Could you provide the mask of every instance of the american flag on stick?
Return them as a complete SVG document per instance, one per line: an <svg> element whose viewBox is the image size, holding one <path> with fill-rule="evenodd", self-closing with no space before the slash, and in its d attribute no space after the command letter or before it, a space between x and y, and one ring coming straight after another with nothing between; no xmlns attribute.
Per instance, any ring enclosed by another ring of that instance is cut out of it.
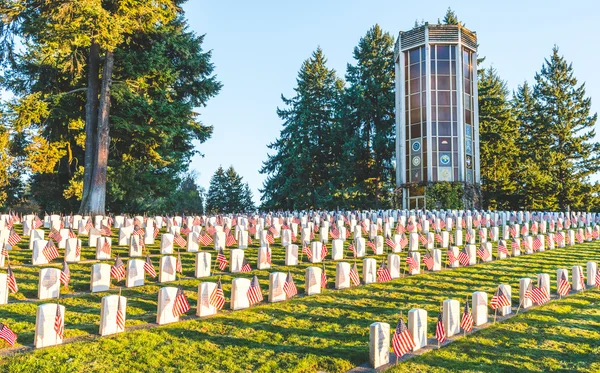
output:
<svg viewBox="0 0 600 373"><path fill-rule="evenodd" d="M255 275L252 280L249 288L247 292L247 296L250 306L259 303L263 300L263 297L261 289L259 284L258 277Z"/></svg>
<svg viewBox="0 0 600 373"><path fill-rule="evenodd" d="M478 250L477 248L477 254L481 259L484 263L490 256L488 250L482 247L481 246Z"/></svg>
<svg viewBox="0 0 600 373"><path fill-rule="evenodd" d="M442 343L446 341L445 330L443 323L442 314L440 311L438 314L438 320L436 326L436 338L438 342L438 343Z"/></svg>
<svg viewBox="0 0 600 373"><path fill-rule="evenodd" d="M539 287L532 287L531 292L531 297L532 301L539 305L543 304L549 301L550 300L548 292L546 291L545 287L541 286L537 286Z"/></svg>
<svg viewBox="0 0 600 373"><path fill-rule="evenodd" d="M388 236L386 239L386 243L388 247L390 247L393 251L396 247L396 243Z"/></svg>
<svg viewBox="0 0 600 373"><path fill-rule="evenodd" d="M357 256L356 248L355 248L354 244L350 244L348 247L349 250L353 253L353 257L356 258Z"/></svg>
<svg viewBox="0 0 600 373"><path fill-rule="evenodd" d="M57 308L55 318L54 326L54 330L57 334L57 336L61 339L63 339L64 335L64 322L62 314L60 308L60 306L57 302Z"/></svg>
<svg viewBox="0 0 600 373"><path fill-rule="evenodd" d="M179 250L177 254L176 265L176 272L182 274L183 270L182 262Z"/></svg>
<svg viewBox="0 0 600 373"><path fill-rule="evenodd" d="M570 292L571 288L571 286L565 275L565 272L563 271L560 278L557 289L557 293L561 296L565 296Z"/></svg>
<svg viewBox="0 0 600 373"><path fill-rule="evenodd" d="M326 288L327 286L327 277L326 273L325 264L323 263L322 269L321 284L321 288Z"/></svg>
<svg viewBox="0 0 600 373"><path fill-rule="evenodd" d="M149 256L150 255L146 255L146 259L144 265L144 270L150 277L155 278L156 278L157 275L155 269Z"/></svg>
<svg viewBox="0 0 600 373"><path fill-rule="evenodd" d="M183 291L182 287L178 287L177 292L173 306L173 315L174 317L178 317L181 315L186 313L191 308L189 303Z"/></svg>
<svg viewBox="0 0 600 373"><path fill-rule="evenodd" d="M303 246L302 251L302 253L306 255L309 261L312 257L312 253L309 247L307 246Z"/></svg>
<svg viewBox="0 0 600 373"><path fill-rule="evenodd" d="M60 281L64 286L68 287L70 280L70 270L68 265L66 261L64 261L63 264L60 275Z"/></svg>
<svg viewBox="0 0 600 373"><path fill-rule="evenodd" d="M217 284L210 296L209 299L209 303L213 306L218 310L222 309L225 303L225 299L223 290L221 280L219 279Z"/></svg>
<svg viewBox="0 0 600 373"><path fill-rule="evenodd" d="M11 268L10 264L8 264L7 273L7 283L9 290L13 293L17 293L18 291L18 287L15 276Z"/></svg>
<svg viewBox="0 0 600 373"><path fill-rule="evenodd" d="M409 268L410 273L411 272L418 269L419 267L419 265L411 255L409 254L406 258L406 262Z"/></svg>
<svg viewBox="0 0 600 373"><path fill-rule="evenodd" d="M111 268L110 273L111 277L114 277L116 280L118 282L125 278L125 267L123 261L119 258L121 257L117 256L113 265Z"/></svg>
<svg viewBox="0 0 600 373"><path fill-rule="evenodd" d="M322 242L321 255L321 259L322 261L326 258L328 254L328 250L327 246L325 242Z"/></svg>
<svg viewBox="0 0 600 373"><path fill-rule="evenodd" d="M283 287L284 292L285 292L288 299L296 295L297 295L297 289L293 279L290 271L289 270L284 284Z"/></svg>
<svg viewBox="0 0 600 373"><path fill-rule="evenodd" d="M218 266L221 271L225 270L226 267L228 263L228 261L225 255L224 254L223 249L220 248L216 258L216 260L218 264Z"/></svg>
<svg viewBox="0 0 600 373"><path fill-rule="evenodd" d="M121 304L121 296L119 293L117 306L116 321L116 326L118 330L124 330L125 328L125 317Z"/></svg>
<svg viewBox="0 0 600 373"><path fill-rule="evenodd" d="M21 241L21 236L17 234L17 232L13 229L11 229L10 234L8 238L7 242L10 246L14 246L19 242Z"/></svg>
<svg viewBox="0 0 600 373"><path fill-rule="evenodd" d="M349 274L350 276L351 282L356 286L360 285L360 279L356 262L355 262L352 267Z"/></svg>
<svg viewBox="0 0 600 373"><path fill-rule="evenodd" d="M460 327L466 332L471 332L472 329L474 324L472 314L469 307L468 302L466 302L465 305L461 321Z"/></svg>
<svg viewBox="0 0 600 373"><path fill-rule="evenodd" d="M384 261L383 260L380 266L377 271L377 282L385 282L390 281L392 280L390 271L387 267Z"/></svg>
<svg viewBox="0 0 600 373"><path fill-rule="evenodd" d="M401 316L398 322L397 327L392 338L392 344L393 350L397 357L400 357L412 350L415 346L414 340Z"/></svg>
<svg viewBox="0 0 600 373"><path fill-rule="evenodd" d="M421 261L426 265L427 270L431 271L433 269L434 265L434 259L430 252L428 250Z"/></svg>
<svg viewBox="0 0 600 373"><path fill-rule="evenodd" d="M174 241L179 247L184 248L186 247L187 243L187 242L180 234L176 234L174 237Z"/></svg>
<svg viewBox="0 0 600 373"><path fill-rule="evenodd" d="M251 272L252 270L250 265L246 258L244 258L243 261L240 271L241 272Z"/></svg>
<svg viewBox="0 0 600 373"><path fill-rule="evenodd" d="M109 226L102 225L100 231L101 235L110 236L111 236L112 232Z"/></svg>
<svg viewBox="0 0 600 373"><path fill-rule="evenodd" d="M469 256L466 251L466 248L463 248L463 249L459 251L458 258L459 262L464 266L468 266L470 264L470 260Z"/></svg>
<svg viewBox="0 0 600 373"><path fill-rule="evenodd" d="M447 252L448 259L448 263L451 264L451 265L457 261L458 261L458 259L454 254L453 250L451 249L450 248Z"/></svg>
<svg viewBox="0 0 600 373"><path fill-rule="evenodd" d="M511 304L510 300L506 296L500 287L499 286L497 290L494 294L490 302L490 307L495 310L502 307L510 306Z"/></svg>
<svg viewBox="0 0 600 373"><path fill-rule="evenodd" d="M17 339L17 335L5 324L0 324L1 328L0 329L0 339L4 340L12 347L13 347Z"/></svg>
<svg viewBox="0 0 600 373"><path fill-rule="evenodd" d="M52 239L50 239L42 251L43 256L44 255L48 262L50 262L56 258L59 257L59 253Z"/></svg>

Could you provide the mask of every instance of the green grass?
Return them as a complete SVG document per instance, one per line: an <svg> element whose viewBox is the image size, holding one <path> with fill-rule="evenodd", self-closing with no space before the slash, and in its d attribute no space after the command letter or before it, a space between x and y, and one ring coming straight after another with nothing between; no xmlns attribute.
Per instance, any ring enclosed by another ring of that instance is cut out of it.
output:
<svg viewBox="0 0 600 373"><path fill-rule="evenodd" d="M113 371L118 369L127 371L206 372L313 372L317 371L342 372L368 361L368 326L377 320L395 325L399 313L418 307L428 310L430 337L434 332L434 323L442 300L453 298L464 302L465 297L475 291L493 292L499 283L510 283L517 294L519 277L533 277L542 272L549 273L554 294L556 268L584 265L589 260L599 260L600 243L584 244L465 268L398 279L388 283L367 285L341 291L329 289L320 295L300 297L281 303L260 305L247 310L231 312L227 310L214 317L203 319L194 318L174 324L148 329L129 331L113 337L97 338L101 296L117 293L117 288L105 293L85 294L60 299L66 307L66 338L81 336L82 340L75 343L1 357L0 370L12 372L46 372ZM432 352L403 363L394 369L398 371L507 371L592 371L597 368L599 310L595 312L600 299L599 291L590 291L534 310L459 341L439 351ZM15 302L15 299L36 298L39 267L16 266L31 261L31 251L23 249L10 253L21 292L10 296L9 304L0 306L0 321L5 322L19 335L19 344L33 344L36 306L47 301ZM155 322L158 288L172 284L159 284L150 279L146 286L123 290L123 295L128 297L127 327ZM70 292L89 292L91 262L71 265L72 279ZM273 245L274 271L291 271L301 294L303 290L305 263L295 267L283 267L284 253L282 246ZM216 281L217 276L203 279L185 278L181 283L192 306L189 315L195 313L198 284L202 281ZM231 278L258 275L266 299L268 271L255 270L250 274L222 275L225 295L229 301ZM194 254L182 252L185 276L193 276ZM335 262L327 262L326 266L330 287L334 286ZM256 249L251 248L245 252L252 266L256 264ZM83 248L83 259L94 259L94 249ZM159 255L158 244L149 247L151 255ZM113 247L125 260L127 249ZM0 341L0 349L8 347ZM158 269L158 260L155 256L154 263Z"/></svg>

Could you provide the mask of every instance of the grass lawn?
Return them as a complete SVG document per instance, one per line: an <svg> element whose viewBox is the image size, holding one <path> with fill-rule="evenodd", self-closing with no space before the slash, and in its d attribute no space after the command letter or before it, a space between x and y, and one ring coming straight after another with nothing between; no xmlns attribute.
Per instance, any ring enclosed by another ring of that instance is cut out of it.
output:
<svg viewBox="0 0 600 373"><path fill-rule="evenodd" d="M317 371L342 372L368 361L368 326L375 321L387 322L394 326L400 313L418 307L428 310L429 336L434 333L436 316L442 300L453 298L464 304L465 297L475 291L493 292L500 282L513 285L513 294L518 293L518 280L522 277L533 277L542 272L550 273L553 294L557 268L582 265L591 260L600 261L600 244L595 242L470 267L422 275L340 291L329 289L320 295L300 297L281 303L260 305L247 310L231 312L226 310L215 317L204 319L193 318L179 323L148 329L133 330L114 337L97 338L101 296L117 293L117 289L104 293L80 295L61 299L66 308L65 322L66 338L81 336L81 340L60 346L0 357L0 370L14 372L144 371L188 372L313 372ZM410 372L453 371L589 371L600 370L597 361L600 327L600 291L590 290L582 294L544 306L456 342L440 351L435 351L401 364L394 371ZM23 249L10 252L21 293L10 297L9 304L0 306L0 322L6 322L19 336L18 344L33 344L36 306L49 301L13 302L17 299L36 298L39 267L17 267L17 263L30 263L31 252ZM123 295L128 297L127 327L155 322L158 289L163 286L150 279L146 286L123 290ZM273 271L291 271L301 294L303 290L305 263L295 267L283 267L284 253L282 246L273 245ZM88 292L91 263L71 264L72 289L67 292ZM181 283L192 306L188 314L195 313L197 285L202 281L216 281L217 276L203 279L185 278ZM266 299L268 271L253 270L252 274L222 275L225 295L229 301L231 278L258 275ZM193 276L194 254L182 252L185 276ZM326 266L330 287L334 286L335 262L327 262ZM246 254L252 266L256 264L256 249L250 248ZM84 248L81 259L94 259L93 249ZM116 247L112 249L125 257L128 250ZM150 247L150 254L158 255L158 244ZM158 270L158 257L153 258L154 265ZM8 346L0 341L0 349Z"/></svg>

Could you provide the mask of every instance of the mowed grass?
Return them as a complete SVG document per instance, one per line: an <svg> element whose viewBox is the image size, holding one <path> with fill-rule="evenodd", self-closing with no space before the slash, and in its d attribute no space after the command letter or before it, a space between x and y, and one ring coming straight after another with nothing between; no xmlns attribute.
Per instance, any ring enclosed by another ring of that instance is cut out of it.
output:
<svg viewBox="0 0 600 373"><path fill-rule="evenodd" d="M66 338L81 336L81 340L70 344L1 357L0 370L12 372L48 371L57 372L103 371L228 372L313 372L317 371L342 372L368 361L368 326L375 321L387 322L394 326L401 311L405 314L412 308L423 308L428 311L429 335L433 335L440 302L446 299L459 299L464 306L465 297L475 291L493 292L499 283L512 284L517 306L518 280L522 277L533 277L542 272L550 274L554 294L556 270L600 260L600 244L594 242L470 267L397 279L388 283L367 285L340 291L332 290L335 273L335 262L326 262L330 288L319 295L307 297L300 296L286 302L271 304L264 303L247 310L231 312L227 310L214 317L203 319L192 318L175 324L148 329L134 330L111 337L97 337L102 296L118 293L117 287L106 293L88 294L91 263L71 264L71 288L60 302L66 306ZM454 343L450 346L414 359L395 368L399 371L504 371L508 369L518 371L593 371L597 366L599 315L596 311L600 295L595 289L537 309ZM15 299L36 298L39 267L16 267L15 271L21 292L8 300L11 304L0 306L0 322L6 322L19 336L18 344L33 344L36 306L50 301L31 301L15 303ZM127 327L155 322L158 288L178 283L159 284L151 279L146 286L122 290L128 300ZM229 301L231 278L258 275L266 300L269 271L292 271L300 293L304 291L304 271L308 263L293 267L284 267L284 249L273 244L273 269L243 274L221 274L225 295ZM198 284L202 281L216 281L219 274L203 279L192 279L196 255L181 251L185 279L180 281L192 306L189 315L195 313ZM31 251L23 249L11 252L12 263L30 263ZM245 251L253 269L256 262L256 246ZM158 245L150 245L149 249L158 270ZM84 248L83 259L93 259L95 250ZM125 260L128 249L113 247ZM362 274L362 261L358 261L359 270ZM0 341L0 348L8 347Z"/></svg>

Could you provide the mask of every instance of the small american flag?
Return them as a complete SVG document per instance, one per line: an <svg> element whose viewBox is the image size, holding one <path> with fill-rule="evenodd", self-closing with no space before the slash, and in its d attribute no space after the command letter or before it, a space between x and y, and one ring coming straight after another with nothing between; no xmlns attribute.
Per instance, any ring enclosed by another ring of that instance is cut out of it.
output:
<svg viewBox="0 0 600 373"><path fill-rule="evenodd" d="M7 273L7 282L8 288L12 291L10 292L16 293L18 292L18 288L17 284L16 279L12 270L10 264L8 264Z"/></svg>
<svg viewBox="0 0 600 373"><path fill-rule="evenodd" d="M465 235L465 240L466 242L470 242L472 237L470 232L468 230Z"/></svg>
<svg viewBox="0 0 600 373"><path fill-rule="evenodd" d="M263 299L262 291L261 291L258 279L259 278L255 275L252 280L249 288L247 293L247 297L250 305L251 306L258 303L262 301Z"/></svg>
<svg viewBox="0 0 600 373"><path fill-rule="evenodd" d="M177 245L181 247L181 248L185 248L187 244L187 242L180 234L176 234L174 237L174 242L178 244Z"/></svg>
<svg viewBox="0 0 600 373"><path fill-rule="evenodd" d="M112 232L110 228L104 225L102 225L100 231L101 235L110 236L111 236Z"/></svg>
<svg viewBox="0 0 600 373"><path fill-rule="evenodd" d="M498 289L494 294L490 302L490 307L495 310L502 307L510 306L511 304L510 300L509 300L503 292L501 288L498 288Z"/></svg>
<svg viewBox="0 0 600 373"><path fill-rule="evenodd" d="M218 310L222 309L225 303L225 299L223 290L221 280L218 280L218 282L216 286L211 294L209 298L209 303L213 306Z"/></svg>
<svg viewBox="0 0 600 373"><path fill-rule="evenodd" d="M123 261L119 258L121 257L117 256L113 265L110 271L110 275L115 278L117 282L121 281L125 276L125 267Z"/></svg>
<svg viewBox="0 0 600 373"><path fill-rule="evenodd" d="M59 231L53 228L52 228L48 236L50 238L58 242L59 242L62 240L62 236L61 236Z"/></svg>
<svg viewBox="0 0 600 373"><path fill-rule="evenodd" d="M59 253L52 239L50 239L42 251L43 256L44 255L48 262L50 262L56 258L59 257Z"/></svg>
<svg viewBox="0 0 600 373"><path fill-rule="evenodd" d="M69 229L68 238L77 238L77 236L73 230L71 229Z"/></svg>
<svg viewBox="0 0 600 373"><path fill-rule="evenodd" d="M183 268L180 254L178 251L178 254L176 262L176 272L182 274L183 270Z"/></svg>
<svg viewBox="0 0 600 373"><path fill-rule="evenodd" d="M155 225L153 235L154 239L155 237L156 239L159 234L160 230L157 225L156 227Z"/></svg>
<svg viewBox="0 0 600 373"><path fill-rule="evenodd" d="M426 265L427 269L427 270L431 271L434 266L434 259L432 255L428 252L423 256L422 262Z"/></svg>
<svg viewBox="0 0 600 373"><path fill-rule="evenodd" d="M515 239L513 239L511 244L512 248L512 249L517 251L520 250L520 246L519 242Z"/></svg>
<svg viewBox="0 0 600 373"><path fill-rule="evenodd" d="M549 301L549 295L546 290L544 286L540 286L538 287L532 287L531 292L531 297L532 301L539 305L543 304Z"/></svg>
<svg viewBox="0 0 600 373"><path fill-rule="evenodd" d="M454 254L453 250L451 249L450 248L447 252L448 259L448 263L451 264L452 264L458 260L458 259Z"/></svg>
<svg viewBox="0 0 600 373"><path fill-rule="evenodd" d="M441 233L437 232L435 236L435 239L437 243L441 244L443 241L443 239Z"/></svg>
<svg viewBox="0 0 600 373"><path fill-rule="evenodd" d="M423 234L420 234L419 237L419 239L421 243L423 246L427 245L428 241L427 237Z"/></svg>
<svg viewBox="0 0 600 373"><path fill-rule="evenodd" d="M180 234L184 235L188 235L191 231L191 229L184 223L181 229L180 230Z"/></svg>
<svg viewBox="0 0 600 373"><path fill-rule="evenodd" d="M439 343L441 343L445 342L446 338L445 333L445 329L443 324L442 313L440 313L442 312L438 313L438 320L436 326L436 338Z"/></svg>
<svg viewBox="0 0 600 373"><path fill-rule="evenodd" d="M309 247L307 246L303 246L302 251L302 253L306 255L309 261L312 257L312 253Z"/></svg>
<svg viewBox="0 0 600 373"><path fill-rule="evenodd" d="M398 224L396 228L396 232L399 234L404 234L406 231L406 229L402 224Z"/></svg>
<svg viewBox="0 0 600 373"><path fill-rule="evenodd" d="M465 248L462 248L464 249L460 251L458 257L459 262L464 266L468 266L470 263L470 259L468 254L467 253Z"/></svg>
<svg viewBox="0 0 600 373"><path fill-rule="evenodd" d="M321 260L324 260L328 254L328 250L327 246L324 241L322 244L321 253Z"/></svg>
<svg viewBox="0 0 600 373"><path fill-rule="evenodd" d="M2 339L6 341L11 347L13 347L17 339L17 335L6 325L5 324L1 324L0 333L0 339Z"/></svg>
<svg viewBox="0 0 600 373"><path fill-rule="evenodd" d="M105 239L103 244L100 250L108 255L112 254L111 253L111 247L110 240L106 239Z"/></svg>
<svg viewBox="0 0 600 373"><path fill-rule="evenodd" d="M576 239L578 243L583 243L584 238L582 232L578 230L576 235Z"/></svg>
<svg viewBox="0 0 600 373"><path fill-rule="evenodd" d="M322 271L321 282L321 286L322 288L326 288L327 286L327 278L325 266L323 263Z"/></svg>
<svg viewBox="0 0 600 373"><path fill-rule="evenodd" d="M181 315L186 313L190 309L190 305L183 291L182 287L178 287L177 292L173 306L173 315L174 317L178 317Z"/></svg>
<svg viewBox="0 0 600 373"><path fill-rule="evenodd" d="M66 261L64 261L60 275L60 282L63 283L64 286L68 287L70 280L70 270Z"/></svg>
<svg viewBox="0 0 600 373"><path fill-rule="evenodd" d="M571 286L565 275L565 271L561 273L561 278L560 278L557 290L557 293L562 296L566 296L570 291L571 290Z"/></svg>
<svg viewBox="0 0 600 373"><path fill-rule="evenodd" d="M39 227L43 225L43 223L40 218L36 215L34 218L33 223L32 225L34 229L38 229Z"/></svg>
<svg viewBox="0 0 600 373"><path fill-rule="evenodd" d="M267 245L266 252L266 260L269 265L272 264L272 257L271 248L268 246Z"/></svg>
<svg viewBox="0 0 600 373"><path fill-rule="evenodd" d="M372 241L368 241L366 244L366 246L370 247L372 250L374 255L376 255L377 254L375 245Z"/></svg>
<svg viewBox="0 0 600 373"><path fill-rule="evenodd" d="M335 227L332 227L330 233L331 238L334 239L338 239L340 234L339 230Z"/></svg>
<svg viewBox="0 0 600 373"><path fill-rule="evenodd" d="M513 226L510 226L509 230L511 237L515 238L517 234L517 231L516 226L512 225Z"/></svg>
<svg viewBox="0 0 600 373"><path fill-rule="evenodd" d="M60 306L58 303L56 312L54 325L54 329L60 339L63 339L64 335L64 322L63 317L60 310Z"/></svg>
<svg viewBox="0 0 600 373"><path fill-rule="evenodd" d="M377 273L377 282L385 282L390 281L392 280L390 271L387 267L385 263L386 262L382 262L380 267L378 268Z"/></svg>
<svg viewBox="0 0 600 373"><path fill-rule="evenodd" d="M351 243L348 247L349 250L353 253L353 257L355 258L357 257L357 253L354 245L352 244Z"/></svg>
<svg viewBox="0 0 600 373"><path fill-rule="evenodd" d="M469 307L468 302L465 303L464 311L462 316L461 323L460 327L467 332L471 332L472 329L474 324L472 314Z"/></svg>
<svg viewBox="0 0 600 373"><path fill-rule="evenodd" d="M541 249L542 243L540 239L539 238L535 238L533 241L532 248L534 251L539 251Z"/></svg>
<svg viewBox="0 0 600 373"><path fill-rule="evenodd" d="M410 254L406 258L406 262L409 268L410 273L411 272L418 269L419 267L419 265Z"/></svg>
<svg viewBox="0 0 600 373"><path fill-rule="evenodd" d="M223 249L220 248L216 258L218 265L218 266L221 271L225 270L226 267L228 263L228 261L225 255L224 254Z"/></svg>
<svg viewBox="0 0 600 373"><path fill-rule="evenodd" d="M360 285L360 279L357 266L355 262L353 265L353 266L350 271L350 278L352 283L356 286Z"/></svg>
<svg viewBox="0 0 600 373"><path fill-rule="evenodd" d="M400 246L402 249L406 247L407 246L409 242L407 238L403 233L400 238L400 243L399 241Z"/></svg>
<svg viewBox="0 0 600 373"><path fill-rule="evenodd" d="M235 238L232 234L231 234L226 237L225 247L226 246L232 246L236 244L237 242Z"/></svg>
<svg viewBox="0 0 600 373"><path fill-rule="evenodd" d="M586 287L585 281L582 269L583 268L579 267L579 279L582 289L585 289Z"/></svg>
<svg viewBox="0 0 600 373"><path fill-rule="evenodd" d="M485 262L490 256L489 251L484 248L480 247L477 251L477 255L481 258L481 260Z"/></svg>
<svg viewBox="0 0 600 373"><path fill-rule="evenodd" d="M12 229L8 238L7 242L10 246L14 246L19 242L21 241L21 236L17 234L17 232L13 229Z"/></svg>
<svg viewBox="0 0 600 373"><path fill-rule="evenodd" d="M117 309L116 318L116 326L118 330L124 330L125 328L125 320L124 313L122 309L121 301L121 297L119 294L118 299Z"/></svg>
<svg viewBox="0 0 600 373"><path fill-rule="evenodd" d="M400 357L412 350L415 346L414 340L402 318L400 318L398 322L397 327L392 338L392 344L393 350L396 356Z"/></svg>
<svg viewBox="0 0 600 373"><path fill-rule="evenodd" d="M240 271L241 272L251 272L251 267L248 261L244 257L243 262Z"/></svg>
<svg viewBox="0 0 600 373"><path fill-rule="evenodd" d="M144 264L144 270L150 277L155 278L156 278L157 275L155 269L149 256L148 254L146 257L146 260Z"/></svg>
<svg viewBox="0 0 600 373"><path fill-rule="evenodd" d="M137 235L141 237L144 237L145 234L143 229L137 226L133 228L135 229L134 230L132 234L133 235Z"/></svg>
<svg viewBox="0 0 600 373"><path fill-rule="evenodd" d="M288 273L284 284L283 287L284 292L285 292L288 299L296 295L297 295L297 289L291 274L292 273L288 271Z"/></svg>
<svg viewBox="0 0 600 373"><path fill-rule="evenodd" d="M396 248L396 243L389 237L386 238L386 243L388 246L389 247L393 250Z"/></svg>
<svg viewBox="0 0 600 373"><path fill-rule="evenodd" d="M503 254L508 256L509 254L509 253L504 242L505 241L500 241L498 245L498 253L503 253Z"/></svg>

